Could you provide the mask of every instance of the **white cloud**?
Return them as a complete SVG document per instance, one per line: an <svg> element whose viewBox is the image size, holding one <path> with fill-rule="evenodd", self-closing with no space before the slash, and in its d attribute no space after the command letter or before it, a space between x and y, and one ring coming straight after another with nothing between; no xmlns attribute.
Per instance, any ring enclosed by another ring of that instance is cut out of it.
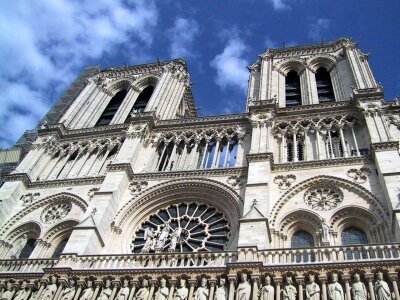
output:
<svg viewBox="0 0 400 300"><path fill-rule="evenodd" d="M323 32L330 28L331 22L331 20L330 19L320 18L321 19L317 19L314 23L310 24L310 29L308 35L311 39L316 40L318 40L322 38L323 36Z"/></svg>
<svg viewBox="0 0 400 300"><path fill-rule="evenodd" d="M153 0L136 0L122 1L100 0L95 2L87 0L80 1L59 0L55 1L24 1L16 3L10 2L4 2L0 11L0 39L2 43L0 49L0 102L0 124L7 124L8 129L0 131L0 147L10 146L25 130L33 128L50 106L56 93L65 88L85 65L100 60L103 56L112 54L116 48L133 50L139 42L142 48L149 47L152 43L152 39L158 16L156 6ZM136 49L135 54L140 53L140 49ZM134 56L131 60L135 62Z"/></svg>
<svg viewBox="0 0 400 300"><path fill-rule="evenodd" d="M289 9L291 8L287 2L289 1L287 0L268 0L272 3L274 10L284 10Z"/></svg>
<svg viewBox="0 0 400 300"><path fill-rule="evenodd" d="M199 25L194 19L177 18L174 23L173 27L168 31L168 34L170 42L169 53L172 58L186 58L193 57L195 54L193 50L193 44L195 39L199 33Z"/></svg>
<svg viewBox="0 0 400 300"><path fill-rule="evenodd" d="M248 73L246 66L250 64L248 62L243 56L248 49L244 42L235 34L230 37L223 51L214 58L211 62L211 66L216 69L217 73L215 80L216 84L223 89L230 87L237 89L241 92L245 94L247 89Z"/></svg>
<svg viewBox="0 0 400 300"><path fill-rule="evenodd" d="M265 39L264 44L265 47L268 48L278 48L279 46L277 42L272 40L268 35Z"/></svg>

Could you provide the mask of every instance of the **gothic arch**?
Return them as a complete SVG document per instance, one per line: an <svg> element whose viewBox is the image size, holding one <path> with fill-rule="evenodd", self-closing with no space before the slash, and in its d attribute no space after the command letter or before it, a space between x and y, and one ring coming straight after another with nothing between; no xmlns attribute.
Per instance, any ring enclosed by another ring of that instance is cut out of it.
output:
<svg viewBox="0 0 400 300"><path fill-rule="evenodd" d="M37 201L28 207L22 210L15 215L6 223L2 226L0 234L0 238L4 237L12 228L17 222L30 213L35 210L45 206L52 203L56 203L62 201L68 201L76 205L81 208L84 213L88 206L87 202L78 196L70 193L60 193L53 195L49 196L43 199Z"/></svg>
<svg viewBox="0 0 400 300"><path fill-rule="evenodd" d="M57 224L45 232L42 237L42 240L50 245L45 254L43 254L47 257L50 257L52 255L56 248L60 243L62 241L70 236L72 232L74 226L78 225L80 221L71 219L69 220L65 220Z"/></svg>
<svg viewBox="0 0 400 300"><path fill-rule="evenodd" d="M42 226L37 222L33 221L28 221L24 223L15 228L6 235L4 239L7 243L11 244L15 243L25 232L28 236L28 239L32 238L35 239L39 238L43 230Z"/></svg>
<svg viewBox="0 0 400 300"><path fill-rule="evenodd" d="M123 89L126 89L128 92L130 88L134 83L134 79L130 78L121 78L123 79L119 79L110 83L107 89L114 95L114 94Z"/></svg>
<svg viewBox="0 0 400 300"><path fill-rule="evenodd" d="M316 72L318 68L322 67L326 69L329 72L334 68L336 64L336 60L332 57L328 55L324 55L322 54L316 57L312 57L307 63L307 65L311 71L315 73Z"/></svg>
<svg viewBox="0 0 400 300"><path fill-rule="evenodd" d="M186 180L177 179L161 183L142 192L136 197L127 202L119 211L114 219L113 225L123 232L128 232L133 233L133 230L138 227L142 220L150 214L169 205L185 202L196 202L202 204L207 204L218 209L225 214L231 227L231 238L228 247L237 239L238 231L238 221L241 217L242 205L239 195L231 188L224 184L210 179L191 178ZM122 247L124 253L129 253L129 239L124 239Z"/></svg>
<svg viewBox="0 0 400 300"><path fill-rule="evenodd" d="M275 65L275 69L280 73L285 76L291 71L295 71L300 76L301 73L305 70L306 66L303 61L299 60L291 59L289 60L284 60L279 62Z"/></svg>
<svg viewBox="0 0 400 300"><path fill-rule="evenodd" d="M134 88L140 91L144 90L147 87L151 85L155 88L160 78L154 75L148 75L137 79L138 80L134 83L133 84Z"/></svg>
<svg viewBox="0 0 400 300"><path fill-rule="evenodd" d="M284 205L293 197L302 191L310 187L323 184L326 185L340 187L353 192L362 198L367 201L368 204L372 206L374 210L379 217L380 220L385 220L388 216L388 212L379 199L369 191L363 187L357 184L347 180L338 177L323 175L308 179L296 185L286 192L276 203L273 207L270 215L271 223L272 227L275 227L279 213Z"/></svg>

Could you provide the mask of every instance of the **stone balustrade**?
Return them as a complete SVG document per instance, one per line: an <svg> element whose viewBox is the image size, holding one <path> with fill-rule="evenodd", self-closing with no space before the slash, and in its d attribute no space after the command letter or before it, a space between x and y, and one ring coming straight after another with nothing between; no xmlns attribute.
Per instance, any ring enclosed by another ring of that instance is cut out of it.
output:
<svg viewBox="0 0 400 300"><path fill-rule="evenodd" d="M44 268L50 268L54 267L57 263L58 259L18 259L16 260L0 260L0 273L42 273Z"/></svg>

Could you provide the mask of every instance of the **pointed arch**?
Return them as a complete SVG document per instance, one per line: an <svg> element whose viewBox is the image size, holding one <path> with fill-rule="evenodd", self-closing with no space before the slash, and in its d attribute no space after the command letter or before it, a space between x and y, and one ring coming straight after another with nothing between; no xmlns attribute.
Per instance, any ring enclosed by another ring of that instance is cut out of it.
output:
<svg viewBox="0 0 400 300"><path fill-rule="evenodd" d="M318 69L322 67L326 69L329 72L334 68L336 64L336 60L332 57L328 55L319 55L315 57L312 57L307 63L308 68L313 72L315 73Z"/></svg>
<svg viewBox="0 0 400 300"><path fill-rule="evenodd" d="M295 71L299 76L306 68L306 66L303 61L294 59L289 59L291 60L283 60L278 63L275 65L275 69L280 73L285 76L291 71Z"/></svg>
<svg viewBox="0 0 400 300"><path fill-rule="evenodd" d="M347 180L337 177L325 175L322 175L311 178L299 183L286 192L276 203L273 207L270 214L271 226L275 227L277 223L277 218L283 206L293 197L302 191L313 186L318 185L326 185L340 187L350 191L354 193L362 198L367 201L367 203L373 207L374 214L381 220L385 220L389 216L387 209L383 206L381 201L374 195L369 191L363 187L357 184Z"/></svg>

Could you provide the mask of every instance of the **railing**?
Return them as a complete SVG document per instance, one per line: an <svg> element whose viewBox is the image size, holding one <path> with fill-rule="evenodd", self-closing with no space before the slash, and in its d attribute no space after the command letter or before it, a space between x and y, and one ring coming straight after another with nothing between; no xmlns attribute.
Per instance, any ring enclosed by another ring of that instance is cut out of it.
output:
<svg viewBox="0 0 400 300"><path fill-rule="evenodd" d="M17 259L15 260L0 260L0 273L7 273L7 272L11 273L15 272L22 273L42 273L44 268L50 268L54 267L57 263L57 259Z"/></svg>
<svg viewBox="0 0 400 300"><path fill-rule="evenodd" d="M141 254L119 255L90 255L78 256L74 254L67 254L60 257L57 267L70 267L74 269L104 269L159 268L176 268L199 267L225 267L227 263L235 262L237 259L237 252L196 252L194 253L157 253Z"/></svg>
<svg viewBox="0 0 400 300"><path fill-rule="evenodd" d="M378 260L387 260L400 259L400 244L380 244L378 245L362 245L342 246L322 247L290 249L271 249L258 251L253 248L240 248L238 252L238 257L239 261L260 261L266 265L289 264L320 263L365 261Z"/></svg>
<svg viewBox="0 0 400 300"><path fill-rule="evenodd" d="M75 270L142 269L197 268L223 268L232 263L245 263L260 262L266 265L318 264L338 262L342 263L383 261L400 260L400 244L375 244L371 245L360 245L286 249L278 249L258 250L254 247L239 247L237 251L211 252L173 253L159 253L116 255L87 255L63 254L58 260L50 259L32 259L0 260L0 273L24 272L31 273L43 272L43 268L71 268Z"/></svg>

